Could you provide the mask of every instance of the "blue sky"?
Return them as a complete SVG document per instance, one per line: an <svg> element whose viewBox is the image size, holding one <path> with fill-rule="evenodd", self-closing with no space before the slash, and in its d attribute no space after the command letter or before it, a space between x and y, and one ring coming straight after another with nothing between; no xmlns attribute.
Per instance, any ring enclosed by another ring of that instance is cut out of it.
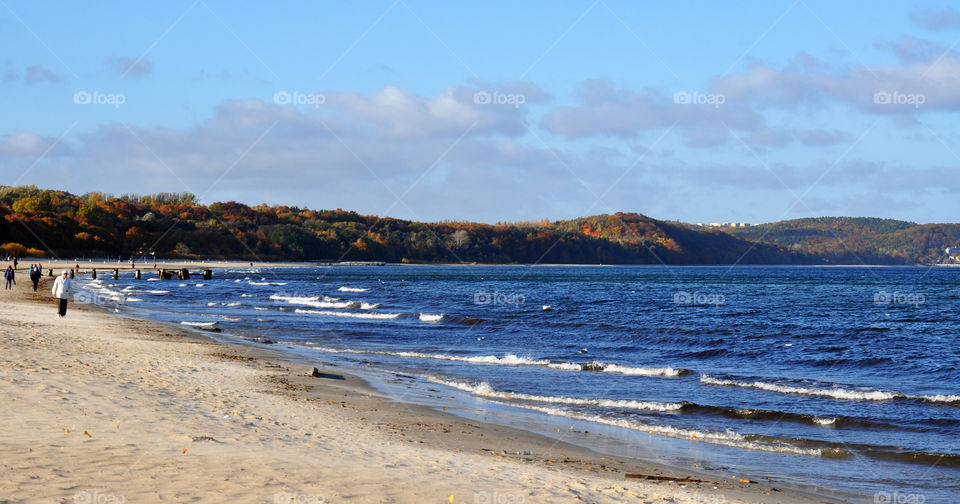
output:
<svg viewBox="0 0 960 504"><path fill-rule="evenodd" d="M814 2L568 2L482 3L396 1L341 4L311 2L265 3L197 1L155 3L103 2L92 6L0 0L0 174L0 184L31 184L81 193L96 190L117 193L192 191L205 203L222 200L335 208L421 220L517 221L627 211L690 222L733 221L761 222L822 215L878 216L925 222L956 222L954 194L960 189L960 144L955 117L960 99L960 12L946 3Z"/></svg>

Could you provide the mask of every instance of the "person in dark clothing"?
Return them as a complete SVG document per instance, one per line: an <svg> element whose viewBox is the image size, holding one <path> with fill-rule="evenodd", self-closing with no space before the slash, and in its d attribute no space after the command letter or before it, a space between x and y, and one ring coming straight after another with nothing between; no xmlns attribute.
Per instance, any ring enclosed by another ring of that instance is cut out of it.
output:
<svg viewBox="0 0 960 504"><path fill-rule="evenodd" d="M4 271L5 289L6 290L12 289L12 285L15 285L15 274L14 270L11 266L7 266L9 267Z"/></svg>
<svg viewBox="0 0 960 504"><path fill-rule="evenodd" d="M38 290L38 284L40 280L42 275L42 271L39 265L35 266L31 266L30 277L31 282L32 281L34 293Z"/></svg>

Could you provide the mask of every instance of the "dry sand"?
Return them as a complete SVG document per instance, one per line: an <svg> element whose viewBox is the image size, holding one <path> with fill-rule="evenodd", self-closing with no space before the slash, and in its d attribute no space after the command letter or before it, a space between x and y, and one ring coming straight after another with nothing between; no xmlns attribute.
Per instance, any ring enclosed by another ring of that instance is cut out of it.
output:
<svg viewBox="0 0 960 504"><path fill-rule="evenodd" d="M312 364L292 362L269 350L216 342L180 328L112 315L96 307L71 302L67 318L58 319L46 276L38 296L30 292L22 261L19 286L0 295L0 413L0 502L89 503L124 502L338 502L484 503L640 502L644 503L837 502L769 482L741 483L742 475L702 475L663 467L644 461L611 457L528 432L461 419L447 412L395 401L333 366L320 369L332 377L312 378ZM625 478L626 473L698 478L705 482L647 481ZM516 446L532 449L534 455L516 455Z"/></svg>

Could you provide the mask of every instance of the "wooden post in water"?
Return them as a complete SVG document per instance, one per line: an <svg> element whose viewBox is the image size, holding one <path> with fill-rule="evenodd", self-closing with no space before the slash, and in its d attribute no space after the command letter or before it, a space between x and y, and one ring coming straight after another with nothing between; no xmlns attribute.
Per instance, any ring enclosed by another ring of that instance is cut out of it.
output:
<svg viewBox="0 0 960 504"><path fill-rule="evenodd" d="M140 280L141 278L141 270L139 269L138 268L135 272L135 278L136 280Z"/></svg>
<svg viewBox="0 0 960 504"><path fill-rule="evenodd" d="M114 280L118 280L119 278L119 273L117 268L113 269L113 278Z"/></svg>
<svg viewBox="0 0 960 504"><path fill-rule="evenodd" d="M203 272L203 279L206 280L211 280L213 274L211 269L204 269Z"/></svg>
<svg viewBox="0 0 960 504"><path fill-rule="evenodd" d="M97 277L97 272L95 268L91 271L92 279L96 279Z"/></svg>

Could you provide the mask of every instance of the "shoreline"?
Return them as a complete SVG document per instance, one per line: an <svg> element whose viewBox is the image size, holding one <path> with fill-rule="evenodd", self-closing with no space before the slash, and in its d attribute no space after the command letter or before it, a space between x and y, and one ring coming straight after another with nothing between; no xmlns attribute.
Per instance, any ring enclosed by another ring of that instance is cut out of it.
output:
<svg viewBox="0 0 960 504"><path fill-rule="evenodd" d="M99 273L113 270L128 271L139 269L145 271L155 271L152 265L157 264L157 269L164 267L168 269L188 268L265 268L316 267L320 268L335 267L365 267L376 268L382 265L368 265L325 263L310 261L275 261L209 260L185 260L173 259L144 262L137 261L135 267L130 266L129 260L118 263L104 260L83 260L79 261L60 259L51 260L47 258L25 257L19 260L17 272L28 270L30 264L41 263L45 271L49 269L70 269L79 264L82 270L97 269ZM930 264L919 263L911 264L718 264L625 264L609 263L587 264L533 263L385 263L381 266L426 267L436 266L477 267L574 267L650 267L659 268L682 267L686 268L749 267L797 268L904 268L927 267L960 267L960 263Z"/></svg>
<svg viewBox="0 0 960 504"><path fill-rule="evenodd" d="M122 495L129 501L172 495L186 496L203 486L241 501L263 502L278 496L322 496L322 502L443 501L467 502L495 495L531 502L614 502L637 499L665 502L838 502L832 497L807 493L780 482L741 482L742 475L723 476L672 468L644 460L606 456L592 450L527 431L469 419L384 394L334 364L318 365L320 377L309 376L313 366L266 347L218 342L190 330L128 316L118 317L100 307L72 302L66 319L56 319L46 276L37 295L23 283L0 299L0 321L14 332L4 343L2 383L12 394L18 415L34 417L34 422L13 422L2 428L4 463L10 470L0 484L0 492L20 500L68 499L79 492ZM179 487L136 472L133 478L115 478L113 483L67 480L85 470L66 467L91 445L113 452L132 446L137 448L124 457L99 460L97 472L132 474L143 459L158 460ZM42 407L80 394L96 405L77 403L78 410L54 411ZM224 456L249 469L238 472L223 467L207 470ZM651 481L624 477L626 473L703 481ZM151 405L164 403L180 413L165 414ZM50 377L63 384L60 390L45 384ZM292 468L274 466L277 461L296 461ZM82 373L90 365L108 375ZM517 446L532 450L532 455L514 453ZM119 413L101 419L100 409ZM26 355L34 367L19 364ZM560 434L575 440L581 432ZM42 473L37 480L23 472ZM61 366L38 364L60 360ZM188 412L200 410L199 420ZM160 374L159 386L150 378Z"/></svg>

